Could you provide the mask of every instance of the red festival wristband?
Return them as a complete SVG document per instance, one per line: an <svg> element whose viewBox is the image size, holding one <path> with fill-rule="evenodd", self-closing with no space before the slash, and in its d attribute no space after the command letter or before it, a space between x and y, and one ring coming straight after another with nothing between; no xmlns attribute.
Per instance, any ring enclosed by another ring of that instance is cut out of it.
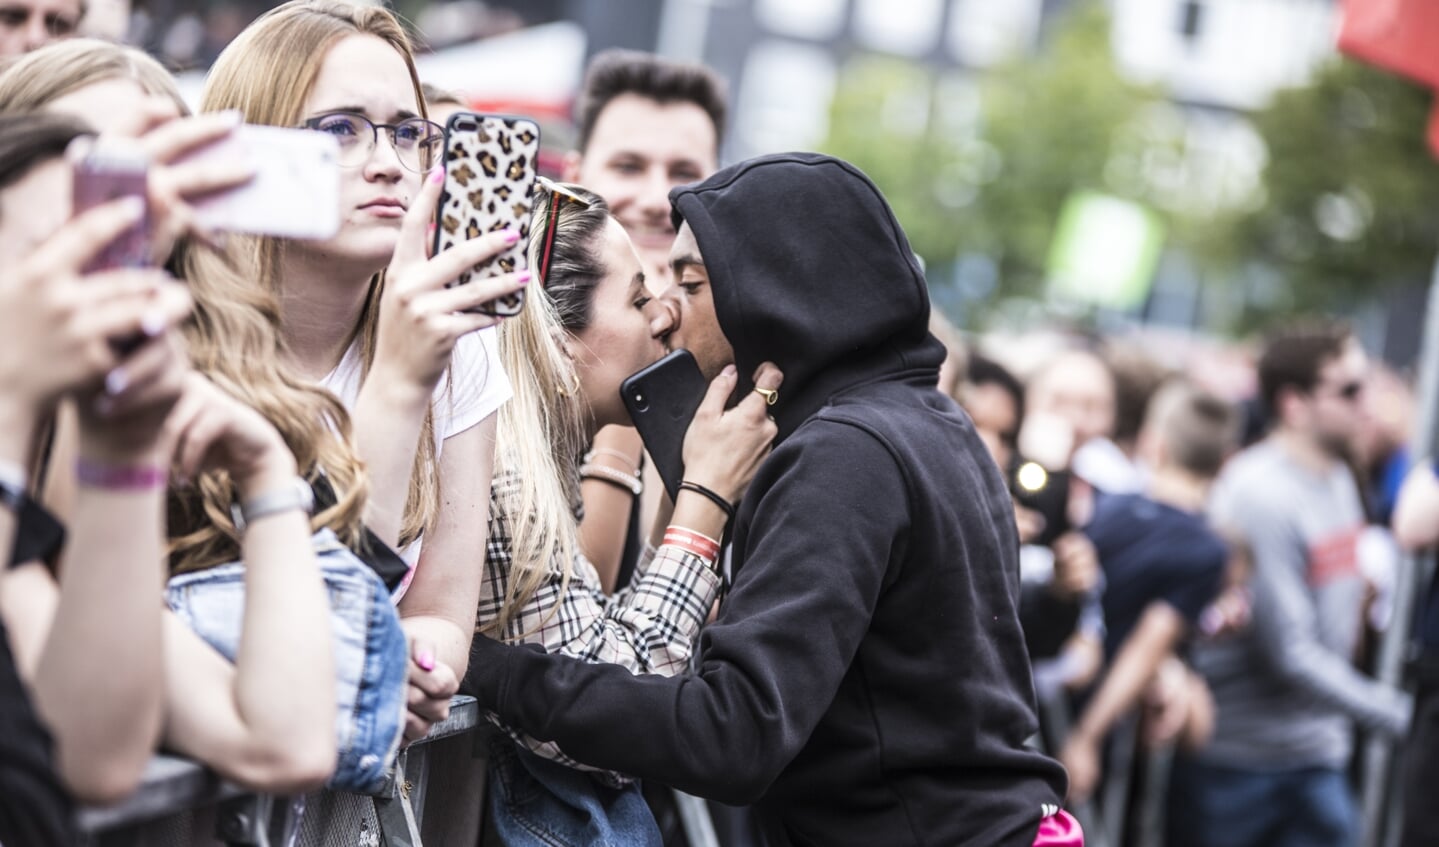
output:
<svg viewBox="0 0 1439 847"><path fill-rule="evenodd" d="M681 527L671 526L666 529L664 537L664 544L677 547L699 557L713 562L718 558L720 550L719 542L701 533Z"/></svg>

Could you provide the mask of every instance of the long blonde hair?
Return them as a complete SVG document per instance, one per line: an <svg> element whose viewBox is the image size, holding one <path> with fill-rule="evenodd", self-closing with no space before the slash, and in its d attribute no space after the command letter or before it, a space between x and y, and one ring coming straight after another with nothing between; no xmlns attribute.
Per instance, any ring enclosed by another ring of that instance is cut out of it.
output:
<svg viewBox="0 0 1439 847"><path fill-rule="evenodd" d="M324 0L293 0L267 12L251 24L221 53L210 71L200 102L200 112L239 109L248 123L295 127L329 49L346 36L362 34L378 37L394 48L406 61L421 116L428 116L409 38L395 16L384 8ZM426 416L410 480L400 538L402 546L421 536L434 522L440 510L440 484L432 409ZM280 297L280 262L287 242L274 238L233 238L231 268L198 254L186 273L225 274L240 268L250 272L268 294ZM383 271L372 278L355 336L360 348L363 377L374 361L380 299L385 280Z"/></svg>
<svg viewBox="0 0 1439 847"><path fill-rule="evenodd" d="M155 59L138 49L95 39L77 38L52 43L25 55L6 67L0 75L0 112L24 112L40 110L56 99L93 83L114 79L131 79L147 94L169 97L182 115L190 112L171 74Z"/></svg>
<svg viewBox="0 0 1439 847"><path fill-rule="evenodd" d="M573 333L589 325L594 290L605 272L600 263L603 233L610 215L602 199L578 186L561 186L581 202L569 201L561 192L546 279L539 279L545 237L531 238L528 264L537 277L521 314L500 324L497 346L513 387L513 398L500 410L497 431L496 477L513 473L518 481L519 500L511 521L511 570L498 617L477 623L481 632L503 635L511 619L530 601L546 577L552 556L562 564L562 593L572 576L578 529L574 508L579 499L577 461L585 447L582 398L578 396L574 365L560 343L561 333ZM536 190L530 233L547 233L554 195L542 186Z"/></svg>
<svg viewBox="0 0 1439 847"><path fill-rule="evenodd" d="M205 263L223 271L188 276L196 306L193 319L184 327L189 355L194 366L224 390L257 410L275 426L293 453L302 472L313 479L323 474L336 494L336 503L314 515L312 526L331 528L347 545L361 546L367 479L350 436L350 416L333 396L300 380L285 364L278 329L278 301L249 283L220 257L194 245L182 245L174 259L178 266L193 268ZM47 46L22 58L0 77L0 111L42 111L52 100L93 83L119 78L135 79L147 93L169 96L187 113L173 79L157 62L138 50L101 41L78 39ZM169 501L171 568L178 572L201 569L240 557L240 536L231 516L237 493L226 472L204 473L192 489L171 489Z"/></svg>

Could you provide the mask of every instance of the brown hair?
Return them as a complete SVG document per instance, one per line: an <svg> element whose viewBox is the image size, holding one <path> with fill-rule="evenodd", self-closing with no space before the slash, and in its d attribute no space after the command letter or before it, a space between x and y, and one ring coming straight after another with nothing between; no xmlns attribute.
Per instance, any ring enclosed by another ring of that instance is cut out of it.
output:
<svg viewBox="0 0 1439 847"><path fill-rule="evenodd" d="M76 138L94 132L80 120L70 116L40 113L0 115L0 191L8 188L20 180L37 165L47 160L63 155L69 144Z"/></svg>
<svg viewBox="0 0 1439 847"><path fill-rule="evenodd" d="M1156 428L1170 462L1198 477L1209 479L1217 475L1224 462L1238 445L1240 419L1237 408L1217 396L1193 386L1182 380L1175 380L1166 384L1155 393L1149 412L1149 423Z"/></svg>
<svg viewBox="0 0 1439 847"><path fill-rule="evenodd" d="M1340 355L1354 336L1349 327L1341 322L1329 320L1311 320L1289 325L1275 332L1267 339L1258 363L1258 372L1263 401L1271 417L1277 421L1280 413L1277 404L1280 391L1286 387L1306 393L1313 390L1317 383L1319 370L1327 361Z"/></svg>
<svg viewBox="0 0 1439 847"><path fill-rule="evenodd" d="M93 83L113 79L129 79L134 81L148 94L164 96L172 100L181 114L189 114L190 110L170 73L155 59L138 49L95 39L77 38L49 44L22 57L5 67L0 76L0 112L40 110L54 100Z"/></svg>
<svg viewBox="0 0 1439 847"><path fill-rule="evenodd" d="M717 143L723 138L727 108L727 97L725 83L714 71L702 65L677 62L648 53L610 48L598 54L590 61L577 108L577 148L582 152L586 149L598 118L610 101L623 94L634 94L663 104L691 102L705 111L714 125Z"/></svg>

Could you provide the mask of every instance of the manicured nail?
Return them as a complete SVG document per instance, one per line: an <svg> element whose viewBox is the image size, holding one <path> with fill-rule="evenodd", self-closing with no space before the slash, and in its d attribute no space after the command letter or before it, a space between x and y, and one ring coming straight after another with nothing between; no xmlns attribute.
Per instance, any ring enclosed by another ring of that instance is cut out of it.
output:
<svg viewBox="0 0 1439 847"><path fill-rule="evenodd" d="M152 338L159 336L166 330L167 324L164 314L159 311L150 311L143 316L140 327L145 336Z"/></svg>
<svg viewBox="0 0 1439 847"><path fill-rule="evenodd" d="M123 366L112 369L105 378L104 385L106 393L112 396L118 395L123 392L129 383L128 375Z"/></svg>
<svg viewBox="0 0 1439 847"><path fill-rule="evenodd" d="M219 113L222 120L226 125L233 126L238 126L244 122L244 114L242 110L238 109L228 109Z"/></svg>
<svg viewBox="0 0 1439 847"><path fill-rule="evenodd" d="M416 657L416 661L417 665L427 672L432 671L435 666L435 660L433 654L430 650L426 649L421 651Z"/></svg>
<svg viewBox="0 0 1439 847"><path fill-rule="evenodd" d="M146 207L146 203L145 198L134 195L123 198L120 202L122 211L127 218L138 219L143 215Z"/></svg>
<svg viewBox="0 0 1439 847"><path fill-rule="evenodd" d="M519 239L520 235L519 231L512 228L508 228L502 231L502 236L505 243L510 244L515 244Z"/></svg>
<svg viewBox="0 0 1439 847"><path fill-rule="evenodd" d="M443 182L445 174L443 169L437 167L432 170L429 180L433 184L439 184Z"/></svg>
<svg viewBox="0 0 1439 847"><path fill-rule="evenodd" d="M522 271L516 276L520 284L528 284L532 279L532 273L529 271Z"/></svg>
<svg viewBox="0 0 1439 847"><path fill-rule="evenodd" d="M735 365L731 364L724 367L723 374L727 377L734 377L737 373L737 369Z"/></svg>

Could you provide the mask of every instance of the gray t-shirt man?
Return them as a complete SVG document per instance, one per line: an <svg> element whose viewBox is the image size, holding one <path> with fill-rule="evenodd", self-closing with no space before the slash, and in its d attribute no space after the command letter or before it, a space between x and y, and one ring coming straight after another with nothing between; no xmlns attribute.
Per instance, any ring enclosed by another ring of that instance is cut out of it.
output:
<svg viewBox="0 0 1439 847"><path fill-rule="evenodd" d="M1352 723L1396 737L1406 730L1412 709L1410 696L1361 674L1352 663L1360 628L1365 584L1358 567L1357 545L1364 523L1359 493L1351 473L1338 461L1324 473L1299 464L1271 439L1243 452L1231 462L1217 482L1210 502L1214 523L1242 537L1252 553L1252 623L1242 634L1197 646L1193 660L1211 687L1218 709L1213 741L1200 755L1207 762L1252 770L1285 770L1309 767L1344 768L1351 757Z"/></svg>

